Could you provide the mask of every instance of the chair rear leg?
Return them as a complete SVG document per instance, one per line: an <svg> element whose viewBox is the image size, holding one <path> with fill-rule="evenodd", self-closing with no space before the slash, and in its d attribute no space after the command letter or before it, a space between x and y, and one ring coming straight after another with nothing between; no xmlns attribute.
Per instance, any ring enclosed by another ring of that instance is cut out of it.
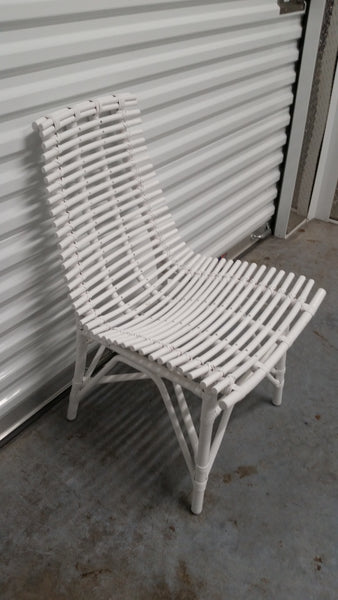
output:
<svg viewBox="0 0 338 600"><path fill-rule="evenodd" d="M88 340L79 327L77 329L76 352L76 358L74 374L72 382L72 386L69 399L67 414L67 420L73 420L76 418L80 399L80 393L83 386L86 363L88 344Z"/></svg>
<svg viewBox="0 0 338 600"><path fill-rule="evenodd" d="M277 364L275 368L275 374L277 379L279 383L279 386L275 388L273 397L272 402L275 406L281 405L285 378L286 364L286 352L282 357Z"/></svg>

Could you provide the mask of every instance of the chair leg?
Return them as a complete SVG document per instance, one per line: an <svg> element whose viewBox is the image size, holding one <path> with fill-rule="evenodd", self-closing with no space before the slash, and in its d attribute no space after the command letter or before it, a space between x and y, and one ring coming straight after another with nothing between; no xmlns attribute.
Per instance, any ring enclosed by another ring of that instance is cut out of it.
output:
<svg viewBox="0 0 338 600"><path fill-rule="evenodd" d="M285 377L286 365L286 352L279 361L276 366L276 377L279 382L279 386L275 388L273 397L272 402L275 406L281 405L282 401L282 397Z"/></svg>
<svg viewBox="0 0 338 600"><path fill-rule="evenodd" d="M205 491L210 470L210 452L212 437L213 427L216 416L214 403L210 399L204 398L202 404L200 423L200 428L198 445L193 486L191 509L192 513L199 515L202 511Z"/></svg>
<svg viewBox="0 0 338 600"><path fill-rule="evenodd" d="M72 382L72 386L69 399L67 414L67 419L72 420L76 419L80 398L80 393L83 386L83 381L86 365L88 341L86 337L79 327L77 331L76 352L76 358L74 374Z"/></svg>

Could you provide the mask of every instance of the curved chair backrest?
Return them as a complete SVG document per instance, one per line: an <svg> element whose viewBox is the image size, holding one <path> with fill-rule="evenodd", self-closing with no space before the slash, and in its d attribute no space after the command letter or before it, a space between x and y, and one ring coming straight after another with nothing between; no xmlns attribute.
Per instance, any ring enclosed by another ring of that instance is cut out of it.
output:
<svg viewBox="0 0 338 600"><path fill-rule="evenodd" d="M111 95L95 100L83 102L38 120L34 125L42 137L45 164L43 168L50 207L56 228L71 298L80 320L85 322L93 311L112 298L124 306L124 293L137 294L149 286L149 276L153 282L164 269L169 260L189 252L179 237L173 220L167 208L146 149L136 98L129 94Z"/></svg>

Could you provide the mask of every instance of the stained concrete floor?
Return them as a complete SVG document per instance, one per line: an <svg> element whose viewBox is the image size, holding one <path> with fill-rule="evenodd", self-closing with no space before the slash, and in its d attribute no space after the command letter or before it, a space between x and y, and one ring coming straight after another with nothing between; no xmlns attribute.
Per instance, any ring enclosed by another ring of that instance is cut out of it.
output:
<svg viewBox="0 0 338 600"><path fill-rule="evenodd" d="M294 600L336 600L338 596L337 561L338 548L337 419L338 340L337 313L338 277L337 263L338 229L333 225L312 222L288 241L271 238L252 249L247 256L250 260L272 264L312 276L328 290L328 295L318 314L289 352L287 378L282 408L273 407L269 402L270 384L264 383L236 408L209 482L204 512L199 518L189 513L190 482L164 410L154 387L148 382L117 384L115 388L102 387L82 404L78 420L72 423L65 422L66 399L54 406L4 447L1 452L0 471L1 490L0 539L2 557L0 600L206 600ZM191 397L194 412L198 403Z"/></svg>

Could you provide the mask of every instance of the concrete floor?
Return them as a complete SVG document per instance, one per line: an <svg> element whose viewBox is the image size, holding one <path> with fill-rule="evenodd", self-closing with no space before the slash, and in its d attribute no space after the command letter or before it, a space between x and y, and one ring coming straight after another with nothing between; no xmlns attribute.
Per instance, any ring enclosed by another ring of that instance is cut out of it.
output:
<svg viewBox="0 0 338 600"><path fill-rule="evenodd" d="M338 275L337 263L338 229L334 225L312 222L289 240L268 239L249 252L248 259L279 266L315 277L319 285L326 287L328 295L318 314L289 352L287 378L282 408L275 408L269 403L270 384L264 383L236 408L209 481L204 512L199 518L189 513L190 482L163 407L154 387L148 382L118 384L114 387L102 387L82 404L78 420L72 423L65 422L66 399L54 406L2 449L0 467L1 492L0 541L2 558L0 600L170 600L262 600L336 600L338 596L337 562L338 548L337 418L338 340L337 313ZM197 402L190 398L195 411Z"/></svg>

